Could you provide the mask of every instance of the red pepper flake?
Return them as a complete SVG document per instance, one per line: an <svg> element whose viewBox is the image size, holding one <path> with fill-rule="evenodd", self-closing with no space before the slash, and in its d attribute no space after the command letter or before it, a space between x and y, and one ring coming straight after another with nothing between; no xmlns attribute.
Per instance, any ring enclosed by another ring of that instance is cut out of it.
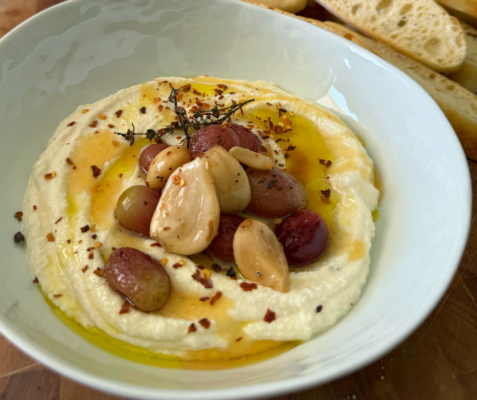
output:
<svg viewBox="0 0 477 400"><path fill-rule="evenodd" d="M153 243L149 246L152 247L160 247L162 246L158 243Z"/></svg>
<svg viewBox="0 0 477 400"><path fill-rule="evenodd" d="M171 266L175 269L181 268L183 265L179 263L176 263Z"/></svg>
<svg viewBox="0 0 477 400"><path fill-rule="evenodd" d="M265 103L270 106L272 105L272 104L268 102Z"/></svg>
<svg viewBox="0 0 477 400"><path fill-rule="evenodd" d="M320 305L318 307L317 305L316 312L318 313L322 311L323 307L324 306Z"/></svg>
<svg viewBox="0 0 477 400"><path fill-rule="evenodd" d="M48 173L44 175L45 179L51 180L52 179L56 176L56 171L52 171L54 172Z"/></svg>
<svg viewBox="0 0 477 400"><path fill-rule="evenodd" d="M116 126L112 124L108 124L108 127L112 129L113 128Z"/></svg>
<svg viewBox="0 0 477 400"><path fill-rule="evenodd" d="M19 243L23 241L25 241L25 237L24 236L21 232L17 232L14 236L14 241L15 243Z"/></svg>
<svg viewBox="0 0 477 400"><path fill-rule="evenodd" d="M140 112L143 114L147 113L146 112L146 107L144 106L140 108Z"/></svg>
<svg viewBox="0 0 477 400"><path fill-rule="evenodd" d="M201 284L206 288L213 288L212 280L209 278L207 279L202 277L201 271L198 269L196 269L196 272L192 275L192 278Z"/></svg>
<svg viewBox="0 0 477 400"><path fill-rule="evenodd" d="M76 164L69 158L66 158L66 160L67 164L72 165Z"/></svg>
<svg viewBox="0 0 477 400"><path fill-rule="evenodd" d="M217 95L222 95L223 91L219 89L214 89L214 91L215 91Z"/></svg>
<svg viewBox="0 0 477 400"><path fill-rule="evenodd" d="M327 204L330 204L330 202L329 198L327 198L324 196L320 196L320 198L322 201L323 202Z"/></svg>
<svg viewBox="0 0 477 400"><path fill-rule="evenodd" d="M210 299L210 297L202 297L198 299L202 302L204 302Z"/></svg>
<svg viewBox="0 0 477 400"><path fill-rule="evenodd" d="M61 297L64 295L62 294L54 294L54 297L57 298Z"/></svg>
<svg viewBox="0 0 477 400"><path fill-rule="evenodd" d="M223 84L217 84L218 87L222 89L226 88L227 87Z"/></svg>
<svg viewBox="0 0 477 400"><path fill-rule="evenodd" d="M90 230L90 226L88 225L86 225L80 228L80 229L82 233L84 233Z"/></svg>
<svg viewBox="0 0 477 400"><path fill-rule="evenodd" d="M104 276L105 272L104 269L98 268L92 272L94 273L94 274L101 277Z"/></svg>
<svg viewBox="0 0 477 400"><path fill-rule="evenodd" d="M74 121L70 123L66 126L70 127L74 125L75 125L76 121Z"/></svg>
<svg viewBox="0 0 477 400"><path fill-rule="evenodd" d="M101 169L96 166L97 165L92 165L91 167L93 174L93 175L95 178L99 176L101 173Z"/></svg>
<svg viewBox="0 0 477 400"><path fill-rule="evenodd" d="M39 282L38 277L37 279L36 275L33 281L33 283L38 284Z"/></svg>
<svg viewBox="0 0 477 400"><path fill-rule="evenodd" d="M279 117L281 118L282 114L286 113L287 111L286 109L280 108L278 109L279 113Z"/></svg>
<svg viewBox="0 0 477 400"><path fill-rule="evenodd" d="M206 318L204 318L200 320L197 322L205 328L205 329L209 329L210 325L211 325L210 321Z"/></svg>
<svg viewBox="0 0 477 400"><path fill-rule="evenodd" d="M51 233L49 233L46 235L48 242L53 242L55 241L55 237L54 237L53 233L49 232Z"/></svg>
<svg viewBox="0 0 477 400"><path fill-rule="evenodd" d="M352 303L350 303L350 306L354 306L354 304Z"/></svg>
<svg viewBox="0 0 477 400"><path fill-rule="evenodd" d="M86 266L82 268L82 272L85 273L89 268L89 267L87 264Z"/></svg>
<svg viewBox="0 0 477 400"><path fill-rule="evenodd" d="M271 310L268 308L267 307L267 311L264 317L264 321L270 323L276 319L276 313Z"/></svg>
<svg viewBox="0 0 477 400"><path fill-rule="evenodd" d="M217 291L217 293L211 298L210 303L212 306L221 298L222 294L222 292L221 291Z"/></svg>
<svg viewBox="0 0 477 400"><path fill-rule="evenodd" d="M251 291L258 288L257 284L256 283L242 282L241 284L240 282L240 287L241 287L243 291L248 292L246 291Z"/></svg>
<svg viewBox="0 0 477 400"><path fill-rule="evenodd" d="M91 247L90 246L87 250L87 251L91 251L97 248L94 246Z"/></svg>
<svg viewBox="0 0 477 400"><path fill-rule="evenodd" d="M164 108L163 105L159 105L158 108L159 112L162 112L163 108Z"/></svg>
<svg viewBox="0 0 477 400"><path fill-rule="evenodd" d="M93 234L91 237L94 239L97 239L97 234Z"/></svg>
<svg viewBox="0 0 477 400"><path fill-rule="evenodd" d="M88 255L89 260L90 259L94 259L94 253L90 252Z"/></svg>
<svg viewBox="0 0 477 400"><path fill-rule="evenodd" d="M170 230L170 227L164 227L163 230L165 231Z"/></svg>
<svg viewBox="0 0 477 400"><path fill-rule="evenodd" d="M35 205L33 205L33 209L36 211L37 210L37 206Z"/></svg>
<svg viewBox="0 0 477 400"><path fill-rule="evenodd" d="M330 189L325 189L327 190L321 190L321 192L325 198L328 198L326 199L330 198Z"/></svg>
<svg viewBox="0 0 477 400"><path fill-rule="evenodd" d="M71 239L68 239L67 242L69 245L71 243Z"/></svg>
<svg viewBox="0 0 477 400"><path fill-rule="evenodd" d="M319 159L319 163L323 165L325 165L326 168L330 167L332 164L333 163L329 160Z"/></svg>
<svg viewBox="0 0 477 400"><path fill-rule="evenodd" d="M93 128L97 127L97 125L98 121L96 120L92 122L89 126Z"/></svg>
<svg viewBox="0 0 477 400"><path fill-rule="evenodd" d="M63 217L61 216L56 222L55 220L55 224L57 224L61 221Z"/></svg>
<svg viewBox="0 0 477 400"><path fill-rule="evenodd" d="M197 329L194 323L191 323L191 324L188 329L188 334L192 333L197 331Z"/></svg>
<svg viewBox="0 0 477 400"><path fill-rule="evenodd" d="M124 302L121 307L119 311L119 314L122 314L129 313L130 309L130 303L128 301L124 301Z"/></svg>
<svg viewBox="0 0 477 400"><path fill-rule="evenodd" d="M122 115L123 111L124 110L119 110L115 112L116 117L118 117L118 118Z"/></svg>
<svg viewBox="0 0 477 400"><path fill-rule="evenodd" d="M243 337L240 337L235 340L236 342L240 342L241 341Z"/></svg>
<svg viewBox="0 0 477 400"><path fill-rule="evenodd" d="M228 94L232 95L237 94L235 92L231 92Z"/></svg>
<svg viewBox="0 0 477 400"><path fill-rule="evenodd" d="M190 91L191 89L191 84L187 84L185 85L180 88L183 93L186 93Z"/></svg>
<svg viewBox="0 0 477 400"><path fill-rule="evenodd" d="M277 126L274 127L274 131L275 133L279 134L283 133L283 129L282 127L277 125Z"/></svg>
<svg viewBox="0 0 477 400"><path fill-rule="evenodd" d="M15 213L14 217L20 222L22 221L23 212L19 211Z"/></svg>
<svg viewBox="0 0 477 400"><path fill-rule="evenodd" d="M285 151L292 151L296 149L296 146L290 146L292 145L288 146L287 150Z"/></svg>

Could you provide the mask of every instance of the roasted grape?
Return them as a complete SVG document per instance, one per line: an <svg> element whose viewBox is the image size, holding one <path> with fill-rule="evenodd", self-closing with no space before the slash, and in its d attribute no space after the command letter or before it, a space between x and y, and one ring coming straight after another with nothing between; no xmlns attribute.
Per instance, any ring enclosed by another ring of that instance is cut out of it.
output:
<svg viewBox="0 0 477 400"><path fill-rule="evenodd" d="M322 217L314 211L308 210L303 210L285 219L277 226L275 233L283 246L284 251L290 266L297 267L302 267L310 264L321 258L328 248L330 241L330 232L326 223Z"/></svg>
<svg viewBox="0 0 477 400"><path fill-rule="evenodd" d="M150 165L154 158L163 150L168 147L170 146L165 143L160 143L162 144L152 144L146 147L141 154L140 159L140 163L143 170L146 174L148 172Z"/></svg>
<svg viewBox="0 0 477 400"><path fill-rule="evenodd" d="M251 187L251 200L247 209L251 213L260 217L269 218L281 218L303 209L307 203L307 193L305 187L296 179L291 175L287 173L274 170L260 170L248 168L246 172L249 179Z"/></svg>
<svg viewBox="0 0 477 400"><path fill-rule="evenodd" d="M118 200L115 212L115 216L119 224L126 229L136 232L144 236L150 237L150 225L154 212L159 201L160 195L154 190L146 186L132 186L124 191L120 196Z"/></svg>
<svg viewBox="0 0 477 400"><path fill-rule="evenodd" d="M193 158L200 156L204 152L218 145L224 147L227 151L231 148L238 145L239 140L235 132L227 126L219 125L209 125L193 133L190 138L190 149L192 152Z"/></svg>
<svg viewBox="0 0 477 400"><path fill-rule="evenodd" d="M220 220L218 234L211 243L207 249L214 257L226 262L235 262L233 250L233 241L235 232L244 219L244 218L234 214L220 214Z"/></svg>
<svg viewBox="0 0 477 400"><path fill-rule="evenodd" d="M105 278L111 288L122 295L140 311L149 312L160 309L166 302L169 296L171 288L170 278L162 266L148 255L134 248L123 247L115 250L110 256L105 266Z"/></svg>
<svg viewBox="0 0 477 400"><path fill-rule="evenodd" d="M266 148L263 147L260 141L256 135L249 129L241 125L236 124L232 124L230 127L237 135L239 141L238 146L248 149L255 152L266 151Z"/></svg>

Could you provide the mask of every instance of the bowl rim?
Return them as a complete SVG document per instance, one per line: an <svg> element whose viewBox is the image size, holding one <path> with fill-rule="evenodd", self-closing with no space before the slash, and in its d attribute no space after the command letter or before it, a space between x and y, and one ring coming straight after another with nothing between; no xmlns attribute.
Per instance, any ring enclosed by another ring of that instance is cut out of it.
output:
<svg viewBox="0 0 477 400"><path fill-rule="evenodd" d="M296 377L280 381L237 387L201 390L182 390L162 389L124 383L113 379L99 378L93 374L73 365L30 341L26 336L18 333L0 315L0 331L10 342L46 367L79 383L93 388L97 390L131 398L150 399L164 398L178 400L203 399L251 399L286 394L325 384L365 367L400 344L414 332L432 312L449 287L462 259L470 231L472 210L472 191L471 178L466 156L454 130L440 108L434 100L419 84L406 74L380 57L352 42L338 35L290 15L283 14L272 10L267 11L275 14L275 18L284 18L297 24L309 25L319 30L326 39L344 44L352 51L384 68L408 84L415 91L420 92L430 101L430 105L444 123L443 129L453 133L459 160L465 165L465 177L461 177L463 198L466 203L461 205L465 223L460 235L461 239L443 278L434 293L433 300L429 301L422 314L416 317L384 343L379 343L362 356L343 368L334 368L317 381L313 374L302 377ZM0 45L26 27L36 22L54 9L72 7L87 0L69 0L52 6L33 15L19 24L0 38ZM244 1L224 0L231 3L245 7L267 9Z"/></svg>

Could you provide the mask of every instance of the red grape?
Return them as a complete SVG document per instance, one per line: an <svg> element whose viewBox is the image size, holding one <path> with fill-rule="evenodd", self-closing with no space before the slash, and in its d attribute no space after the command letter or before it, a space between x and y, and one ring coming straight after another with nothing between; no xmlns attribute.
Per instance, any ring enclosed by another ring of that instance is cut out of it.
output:
<svg viewBox="0 0 477 400"><path fill-rule="evenodd" d="M274 170L260 170L249 168L246 172L250 182L251 188L251 200L247 209L251 213L260 217L269 218L275 218L284 217L300 210L306 206L307 202L307 193L305 187L295 178L290 174Z"/></svg>
<svg viewBox="0 0 477 400"><path fill-rule="evenodd" d="M194 159L199 156L204 152L218 145L224 147L227 151L231 148L238 145L239 140L235 132L227 126L219 125L209 125L193 133L190 138L190 147Z"/></svg>
<svg viewBox="0 0 477 400"><path fill-rule="evenodd" d="M170 146L165 143L160 143L162 144L152 144L146 147L142 152L140 158L140 163L142 168L145 173L147 173L149 169L151 163L156 156L158 154L163 150L168 147Z"/></svg>
<svg viewBox="0 0 477 400"><path fill-rule="evenodd" d="M148 312L157 310L163 306L169 297L171 286L170 279L167 273L159 263L148 255L136 249L124 247L115 250L110 256L105 266L105 278L111 288L122 295L127 299L140 311Z"/></svg>
<svg viewBox="0 0 477 400"><path fill-rule="evenodd" d="M226 262L235 262L233 250L233 241L235 232L244 219L244 218L234 214L221 214L219 224L218 235L213 240L207 249L214 257Z"/></svg>
<svg viewBox="0 0 477 400"><path fill-rule="evenodd" d="M297 267L302 267L310 264L321 258L328 248L330 243L330 232L326 223L322 217L314 211L308 210L303 210L283 220L281 224L277 226L275 233L281 243L290 266Z"/></svg>
<svg viewBox="0 0 477 400"><path fill-rule="evenodd" d="M238 146L248 149L255 152L266 151L266 149L262 146L261 142L255 134L249 129L241 125L236 124L232 124L231 129L237 134L239 142Z"/></svg>

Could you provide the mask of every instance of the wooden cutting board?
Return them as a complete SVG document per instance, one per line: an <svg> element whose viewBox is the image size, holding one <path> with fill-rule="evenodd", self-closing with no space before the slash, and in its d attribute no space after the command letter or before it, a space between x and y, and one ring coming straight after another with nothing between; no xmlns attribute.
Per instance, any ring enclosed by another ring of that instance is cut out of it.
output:
<svg viewBox="0 0 477 400"><path fill-rule="evenodd" d="M473 187L473 215L470 237L459 269L449 289L434 311L418 330L397 348L369 366L337 381L304 392L276 397L269 400L370 400L374 399L385 400L477 400L477 162L469 161ZM119 398L84 387L49 370L24 354L0 336L0 399L5 400L110 400ZM28 17L63 0L0 0L0 37Z"/></svg>

